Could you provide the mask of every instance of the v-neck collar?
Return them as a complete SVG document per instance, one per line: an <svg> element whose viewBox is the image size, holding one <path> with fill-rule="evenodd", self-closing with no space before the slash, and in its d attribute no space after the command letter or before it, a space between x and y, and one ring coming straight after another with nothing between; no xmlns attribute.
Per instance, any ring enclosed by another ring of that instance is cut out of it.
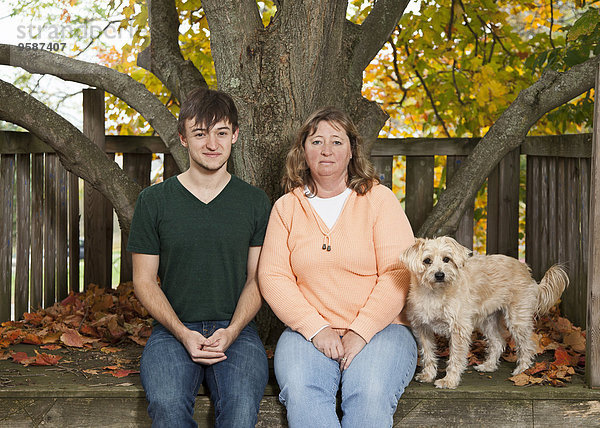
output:
<svg viewBox="0 0 600 428"><path fill-rule="evenodd" d="M214 204L217 200L221 198L221 197L231 184L234 179L234 175L230 174L229 180L225 186L221 189L217 195L208 202L204 202L195 195L185 186L181 182L177 176L173 177L180 188L187 194L196 201L203 206L207 207Z"/></svg>

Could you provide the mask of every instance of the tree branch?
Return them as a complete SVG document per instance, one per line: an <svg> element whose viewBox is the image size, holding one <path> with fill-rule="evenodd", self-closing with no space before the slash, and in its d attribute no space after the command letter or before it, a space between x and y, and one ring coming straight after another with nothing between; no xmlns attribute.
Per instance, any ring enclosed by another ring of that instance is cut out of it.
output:
<svg viewBox="0 0 600 428"><path fill-rule="evenodd" d="M398 63L397 46L390 35L389 42L392 48L393 64L394 71L396 75L396 79L392 78L397 84L400 90L402 91L403 95L400 101L396 103L400 108L407 96L408 89L404 88L399 69Z"/></svg>
<svg viewBox="0 0 600 428"><path fill-rule="evenodd" d="M350 79L362 76L362 73L390 37L396 25L403 14L409 0L379 0L375 2L371 11L360 27L360 34L358 42L353 50L353 55L349 71Z"/></svg>
<svg viewBox="0 0 600 428"><path fill-rule="evenodd" d="M177 131L177 120L153 93L147 90L145 86L125 74L116 71L104 66L74 59L43 50L29 50L10 45L0 44L0 64L19 67L31 73L50 74L65 80L73 81L103 89L121 99L141 114L156 131L169 149L181 171L186 171L189 160L186 150L181 146Z"/></svg>
<svg viewBox="0 0 600 428"><path fill-rule="evenodd" d="M116 210L121 228L128 232L137 196L142 189L125 174L121 168L67 120L31 96L4 81L0 80L0 119L16 124L30 131L53 148L58 155L64 167L84 179L110 200Z"/></svg>
<svg viewBox="0 0 600 428"><path fill-rule="evenodd" d="M433 110L436 117L440 123L447 137L452 138L446 126L445 122L438 111L433 96L428 87L424 79L419 72L416 66L413 64L413 69L417 77L421 83L425 91L427 96L429 99ZM405 48L408 56L410 55L408 44L405 44Z"/></svg>
<svg viewBox="0 0 600 428"><path fill-rule="evenodd" d="M510 151L519 147L529 130L543 115L587 91L594 87L596 72L600 63L600 56L596 56L562 73L548 69L537 82L520 92L516 99L502 114L477 145L471 154L452 178L446 191L442 193L438 202L418 233L419 236L434 236L454 234L462 215L467 207L467 202L473 198L485 179L504 156Z"/></svg>
<svg viewBox="0 0 600 428"><path fill-rule="evenodd" d="M179 48L179 19L174 0L147 0L147 5L151 38L149 47L138 55L137 65L151 72L159 78L178 100L182 101L188 92L197 87L206 87L207 83L199 70L193 65L192 61L184 59Z"/></svg>
<svg viewBox="0 0 600 428"><path fill-rule="evenodd" d="M463 102L461 93L456 80L456 61L454 58L452 65L452 74L453 86L454 86L457 97L457 99L461 105L465 105L465 103Z"/></svg>

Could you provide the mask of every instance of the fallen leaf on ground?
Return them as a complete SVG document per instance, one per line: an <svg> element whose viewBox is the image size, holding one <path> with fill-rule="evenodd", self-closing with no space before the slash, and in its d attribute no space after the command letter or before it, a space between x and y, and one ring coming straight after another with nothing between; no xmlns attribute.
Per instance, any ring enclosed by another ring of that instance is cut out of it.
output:
<svg viewBox="0 0 600 428"><path fill-rule="evenodd" d="M79 348L83 347L83 340L80 334L75 330L69 329L61 335L60 339L65 345L73 347L77 347Z"/></svg>
<svg viewBox="0 0 600 428"><path fill-rule="evenodd" d="M41 345L40 348L48 350L55 350L63 348L59 345L55 344L48 344L46 345Z"/></svg>
<svg viewBox="0 0 600 428"><path fill-rule="evenodd" d="M137 370L121 369L119 370L107 372L103 372L106 374L110 374L115 377L120 378L125 377L131 374L139 373L139 371Z"/></svg>
<svg viewBox="0 0 600 428"><path fill-rule="evenodd" d="M35 361L31 364L34 365L45 366L50 365L54 365L58 364L58 362L62 357L62 356L51 354L43 353L39 353L36 349L35 353L36 353Z"/></svg>

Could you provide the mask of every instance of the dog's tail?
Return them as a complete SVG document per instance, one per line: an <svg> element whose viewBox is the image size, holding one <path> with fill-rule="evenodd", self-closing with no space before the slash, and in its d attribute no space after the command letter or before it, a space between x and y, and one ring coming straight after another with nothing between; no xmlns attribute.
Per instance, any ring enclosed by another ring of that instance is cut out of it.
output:
<svg viewBox="0 0 600 428"><path fill-rule="evenodd" d="M558 265L554 265L548 269L538 286L538 301L536 313L540 315L547 313L559 298L569 283L568 275L562 267Z"/></svg>

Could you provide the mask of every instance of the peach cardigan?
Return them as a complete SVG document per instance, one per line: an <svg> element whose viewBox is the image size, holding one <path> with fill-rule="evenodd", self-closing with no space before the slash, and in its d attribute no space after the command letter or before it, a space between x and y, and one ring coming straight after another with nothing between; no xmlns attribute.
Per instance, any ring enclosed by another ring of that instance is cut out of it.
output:
<svg viewBox="0 0 600 428"><path fill-rule="evenodd" d="M384 185L375 185L366 195L360 196L354 191L348 197L340 215L331 230L322 222L300 187L284 195L273 206L259 263L259 285L263 296L274 312L287 326L300 333L308 340L325 325L329 325L342 335L351 329L369 342L374 335L391 323L407 324L403 311L409 287L410 275L399 259L400 253L414 242L413 232L396 196Z"/></svg>

